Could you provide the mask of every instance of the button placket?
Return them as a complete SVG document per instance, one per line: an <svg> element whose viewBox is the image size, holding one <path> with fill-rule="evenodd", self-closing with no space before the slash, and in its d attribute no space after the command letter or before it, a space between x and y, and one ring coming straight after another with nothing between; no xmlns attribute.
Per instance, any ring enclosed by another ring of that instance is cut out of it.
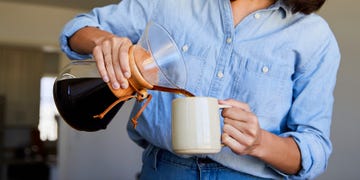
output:
<svg viewBox="0 0 360 180"><path fill-rule="evenodd" d="M184 45L182 48L183 53L184 52L187 52L189 48L188 45Z"/></svg>
<svg viewBox="0 0 360 180"><path fill-rule="evenodd" d="M262 72L265 74L269 72L269 67L267 66L263 66L262 68Z"/></svg>
<svg viewBox="0 0 360 180"><path fill-rule="evenodd" d="M219 77L220 79L224 77L224 75L222 71L218 71L217 75L218 79Z"/></svg>
<svg viewBox="0 0 360 180"><path fill-rule="evenodd" d="M226 40L227 44L230 44L232 42L232 38L230 37L229 36Z"/></svg>

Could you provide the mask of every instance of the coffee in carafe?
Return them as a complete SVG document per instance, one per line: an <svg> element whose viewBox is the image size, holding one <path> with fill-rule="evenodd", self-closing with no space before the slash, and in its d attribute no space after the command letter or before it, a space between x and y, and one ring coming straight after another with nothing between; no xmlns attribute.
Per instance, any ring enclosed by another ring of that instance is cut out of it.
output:
<svg viewBox="0 0 360 180"><path fill-rule="evenodd" d="M118 99L111 91L106 83L100 78L78 78L74 79L68 79L57 81L54 85L54 96L58 110L62 117L67 120L68 124L75 129L79 130L88 131L93 131L101 129L105 129L117 112L120 109L124 102L121 102L114 107L111 111L106 114L103 119L94 118L93 119L94 115L102 113L105 109Z"/></svg>

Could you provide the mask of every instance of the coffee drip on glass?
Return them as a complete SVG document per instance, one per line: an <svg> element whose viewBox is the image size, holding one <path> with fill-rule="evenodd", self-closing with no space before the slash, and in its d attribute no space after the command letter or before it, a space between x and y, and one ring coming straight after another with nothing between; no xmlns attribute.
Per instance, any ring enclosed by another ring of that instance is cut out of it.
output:
<svg viewBox="0 0 360 180"><path fill-rule="evenodd" d="M147 93L147 90L154 90L181 94L185 96L195 96L184 89L186 84L187 77L186 68L182 56L170 35L163 27L155 23L149 23L138 43L130 47L129 52L129 63L131 71L131 76L128 80L130 86L126 89L113 89L110 83L105 83L101 78L99 74L94 60L81 60L73 61L65 67L56 80L54 84L53 91L55 103L58 110L65 122L75 129L82 131L97 131L106 128L118 111L127 100L134 98L139 101L146 100L139 112L131 119L136 128L138 118L151 100L151 95Z"/></svg>

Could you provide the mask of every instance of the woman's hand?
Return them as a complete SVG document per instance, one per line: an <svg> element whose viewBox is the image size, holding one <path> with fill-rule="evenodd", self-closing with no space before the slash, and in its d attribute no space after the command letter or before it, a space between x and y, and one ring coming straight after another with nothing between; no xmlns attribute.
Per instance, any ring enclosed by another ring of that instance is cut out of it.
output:
<svg viewBox="0 0 360 180"><path fill-rule="evenodd" d="M127 79L130 78L131 74L129 65L128 54L129 49L132 44L130 40L127 38L118 37L113 35L114 36L108 36L105 38L95 46L92 53L96 61L98 70L101 76L105 82L110 82L115 90L121 88L125 89L128 87L128 83Z"/></svg>
<svg viewBox="0 0 360 180"><path fill-rule="evenodd" d="M132 46L132 42L128 38L115 36L115 35L105 31L99 29L95 27L84 27L76 32L69 40L69 44L72 50L82 54L88 54L92 53L95 61L96 61L98 70L102 78L106 82L110 82L115 90L116 89L121 88L126 89L128 86L128 82L127 80L131 75L129 64L128 55L129 48Z"/></svg>
<svg viewBox="0 0 360 180"><path fill-rule="evenodd" d="M250 111L250 107L246 104L235 100L230 99L228 100L219 100L219 104L231 105L233 108L227 108L222 111L222 115L224 118L224 122L222 138L223 144L227 146L235 153L241 155L249 155L260 159L281 171L287 174L296 174L301 168L301 156L300 151L295 141L292 137L281 137L260 128L257 116Z"/></svg>
<svg viewBox="0 0 360 180"><path fill-rule="evenodd" d="M231 105L233 108L227 108L222 111L222 115L224 118L224 124L223 128L222 141L224 145L228 146L231 150L237 154L242 155L251 155L254 150L258 147L261 141L262 135L262 131L259 125L257 117L250 111L250 107L247 104L231 99L227 100L219 100L219 104L224 104Z"/></svg>

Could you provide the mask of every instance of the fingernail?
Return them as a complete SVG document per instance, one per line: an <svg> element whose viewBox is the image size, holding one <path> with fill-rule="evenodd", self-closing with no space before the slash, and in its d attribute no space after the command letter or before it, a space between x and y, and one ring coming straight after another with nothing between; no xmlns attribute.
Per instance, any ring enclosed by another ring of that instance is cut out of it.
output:
<svg viewBox="0 0 360 180"><path fill-rule="evenodd" d="M130 78L130 73L129 72L125 72L124 74L125 78Z"/></svg>
<svg viewBox="0 0 360 180"><path fill-rule="evenodd" d="M122 82L121 87L124 89L128 88L128 84L127 83L123 83Z"/></svg>
<svg viewBox="0 0 360 180"><path fill-rule="evenodd" d="M106 76L104 76L103 79L104 82L109 82L109 78Z"/></svg>
<svg viewBox="0 0 360 180"><path fill-rule="evenodd" d="M115 82L114 84L113 82L113 88L115 89L119 89L120 87L119 83Z"/></svg>

